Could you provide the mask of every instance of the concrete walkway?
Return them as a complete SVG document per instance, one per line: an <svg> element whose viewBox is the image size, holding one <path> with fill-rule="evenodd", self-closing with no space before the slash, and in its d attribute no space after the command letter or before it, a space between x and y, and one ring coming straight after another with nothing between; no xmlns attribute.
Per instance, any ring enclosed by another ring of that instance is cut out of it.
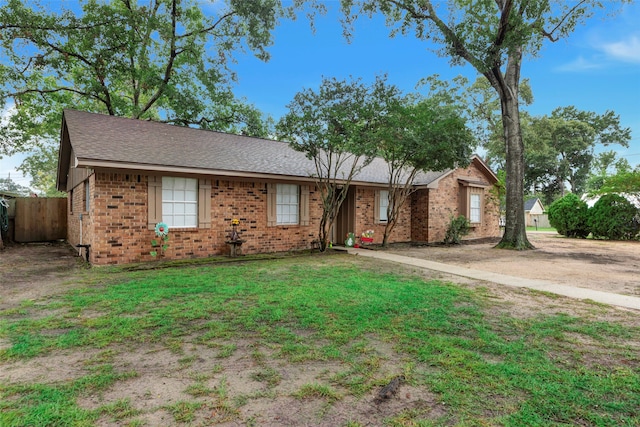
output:
<svg viewBox="0 0 640 427"><path fill-rule="evenodd" d="M640 310L640 298L636 297L558 284L548 281L523 278L451 265L422 259L398 255L383 251L371 250L359 248L344 248L349 254L385 260L469 278L491 282L508 286L527 288L547 292L578 299L586 299L610 305Z"/></svg>

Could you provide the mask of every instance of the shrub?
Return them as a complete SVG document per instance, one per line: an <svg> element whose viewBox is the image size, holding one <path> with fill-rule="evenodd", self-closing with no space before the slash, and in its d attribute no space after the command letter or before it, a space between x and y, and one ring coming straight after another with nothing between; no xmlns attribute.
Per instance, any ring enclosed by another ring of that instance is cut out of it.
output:
<svg viewBox="0 0 640 427"><path fill-rule="evenodd" d="M588 224L588 208L586 203L578 198L575 194L569 194L564 197L554 202L549 206L548 211L549 221L552 227L556 228L559 233L568 237L585 238L589 235L590 231Z"/></svg>
<svg viewBox="0 0 640 427"><path fill-rule="evenodd" d="M447 244L460 244L461 238L469 233L470 229L468 220L462 215L457 217L452 217L445 236L444 243Z"/></svg>
<svg viewBox="0 0 640 427"><path fill-rule="evenodd" d="M616 240L627 240L636 238L640 230L639 211L634 205L625 198L616 194L608 194L602 196L589 211L589 224L594 237Z"/></svg>

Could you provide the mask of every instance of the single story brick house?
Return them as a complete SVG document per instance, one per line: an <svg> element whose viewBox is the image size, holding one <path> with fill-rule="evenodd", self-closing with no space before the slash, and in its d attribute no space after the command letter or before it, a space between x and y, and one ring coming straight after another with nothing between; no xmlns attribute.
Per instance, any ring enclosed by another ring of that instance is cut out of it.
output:
<svg viewBox="0 0 640 427"><path fill-rule="evenodd" d="M165 256L169 259L205 257L229 253L229 237L232 219L240 219L238 230L243 241L242 251L247 254L309 249L317 239L321 205L312 174L313 162L283 142L65 109L62 123L57 182L57 188L68 193L68 242L73 245L89 245L87 257L92 264L99 265L140 262L154 259L150 254L155 225L162 221L170 226L170 241ZM499 209L489 189L498 181L495 175L478 156L474 156L468 168L421 174L415 182L415 190L390 238L389 242L441 242L452 215L462 214L469 218L473 229L468 238L499 236ZM385 205L388 169L382 159L376 159L353 180L333 230L334 242L342 243L347 232L359 233L369 229L375 230L374 243L381 242L386 219Z"/></svg>

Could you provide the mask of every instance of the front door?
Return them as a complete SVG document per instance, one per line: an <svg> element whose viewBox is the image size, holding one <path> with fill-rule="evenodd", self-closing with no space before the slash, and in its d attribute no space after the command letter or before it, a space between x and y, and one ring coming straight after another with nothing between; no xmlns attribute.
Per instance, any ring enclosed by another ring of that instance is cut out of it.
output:
<svg viewBox="0 0 640 427"><path fill-rule="evenodd" d="M356 190L354 186L349 186L347 196L343 202L336 218L331 234L333 243L340 245L343 245L346 238L347 233L352 232L356 232L355 228L356 220L356 198L355 196Z"/></svg>

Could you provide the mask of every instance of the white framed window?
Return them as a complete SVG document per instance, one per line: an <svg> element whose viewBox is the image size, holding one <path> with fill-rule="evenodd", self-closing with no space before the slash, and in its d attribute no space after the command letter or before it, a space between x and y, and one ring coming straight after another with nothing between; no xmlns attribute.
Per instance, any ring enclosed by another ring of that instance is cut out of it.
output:
<svg viewBox="0 0 640 427"><path fill-rule="evenodd" d="M276 184L276 223L280 225L299 224L299 186L290 184Z"/></svg>
<svg viewBox="0 0 640 427"><path fill-rule="evenodd" d="M470 193L469 204L469 221L472 223L481 223L481 194L477 193Z"/></svg>
<svg viewBox="0 0 640 427"><path fill-rule="evenodd" d="M197 179L173 177L162 177L162 220L171 228L193 228L198 227L198 183Z"/></svg>
<svg viewBox="0 0 640 427"><path fill-rule="evenodd" d="M387 222L388 218L387 214L389 203L389 190L380 190L379 203L379 222Z"/></svg>

